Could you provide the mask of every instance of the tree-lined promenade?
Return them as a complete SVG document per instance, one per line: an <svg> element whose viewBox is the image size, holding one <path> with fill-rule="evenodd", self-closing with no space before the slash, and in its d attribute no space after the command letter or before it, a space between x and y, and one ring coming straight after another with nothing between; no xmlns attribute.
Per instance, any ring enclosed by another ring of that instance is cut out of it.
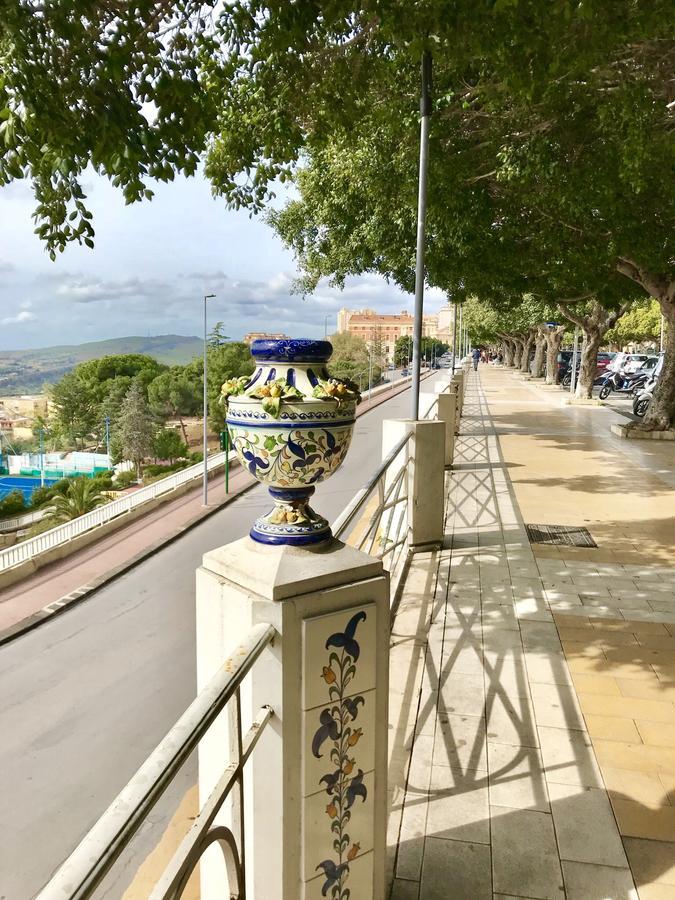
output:
<svg viewBox="0 0 675 900"><path fill-rule="evenodd" d="M409 291L414 283L417 180L419 68L423 53L432 55L433 93L427 224L427 281L457 300L473 294L500 316L516 315L526 297L560 311L586 331L586 360L634 300L654 297L666 322L666 362L643 428L667 429L675 416L675 310L673 161L673 68L675 53L671 3L662 0L564 0L552 5L533 0L482 4L461 0L450 7L439 0L409 5L396 2L315 4L237 0L220 9L215 0L181 3L147 0L126 9L108 1L93 6L85 0L42 6L28 0L9 0L0 27L1 181L30 178L35 191L37 231L52 255L76 240L92 246L95 232L81 182L88 165L110 178L130 202L151 198L153 181L194 173L203 158L215 191L231 206L263 211L280 180L294 179L299 196L268 216L272 225L298 256L301 286L310 291L324 275L340 285L351 274L378 272Z"/></svg>

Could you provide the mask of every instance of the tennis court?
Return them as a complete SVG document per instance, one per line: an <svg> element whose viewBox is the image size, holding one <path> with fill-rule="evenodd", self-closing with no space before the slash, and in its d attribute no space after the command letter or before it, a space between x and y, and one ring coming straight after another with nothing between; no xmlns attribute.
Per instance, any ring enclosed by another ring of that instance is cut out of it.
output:
<svg viewBox="0 0 675 900"><path fill-rule="evenodd" d="M0 500L4 499L7 495L13 491L20 490L24 495L26 501L29 501L34 491L41 486L41 480L39 477L17 476L0 476ZM51 485L60 479L56 478L49 478L45 477L44 482L45 486Z"/></svg>

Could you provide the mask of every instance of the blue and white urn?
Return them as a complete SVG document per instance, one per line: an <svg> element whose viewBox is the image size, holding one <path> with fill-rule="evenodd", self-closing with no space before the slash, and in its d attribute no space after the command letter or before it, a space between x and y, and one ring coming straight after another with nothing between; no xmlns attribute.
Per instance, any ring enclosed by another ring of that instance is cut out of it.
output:
<svg viewBox="0 0 675 900"><path fill-rule="evenodd" d="M257 364L253 375L225 382L222 389L227 408L226 422L232 444L242 464L261 482L267 485L274 502L273 510L256 520L250 532L252 538L260 543L302 545L314 544L330 539L331 533L329 522L309 507L309 499L314 492L316 484L332 476L342 463L350 445L359 395L352 385L329 377L326 365L332 353L332 345L326 341L305 339L257 340L252 343L251 352Z"/></svg>

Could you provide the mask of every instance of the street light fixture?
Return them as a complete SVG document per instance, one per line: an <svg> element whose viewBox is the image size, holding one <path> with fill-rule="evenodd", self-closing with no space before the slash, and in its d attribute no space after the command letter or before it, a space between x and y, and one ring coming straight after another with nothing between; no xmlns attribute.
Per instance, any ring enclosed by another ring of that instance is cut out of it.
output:
<svg viewBox="0 0 675 900"><path fill-rule="evenodd" d="M207 453L208 449L207 442L207 407L208 403L207 396L207 300L215 298L215 294L204 295L204 335L203 358L203 506L208 506L208 468Z"/></svg>

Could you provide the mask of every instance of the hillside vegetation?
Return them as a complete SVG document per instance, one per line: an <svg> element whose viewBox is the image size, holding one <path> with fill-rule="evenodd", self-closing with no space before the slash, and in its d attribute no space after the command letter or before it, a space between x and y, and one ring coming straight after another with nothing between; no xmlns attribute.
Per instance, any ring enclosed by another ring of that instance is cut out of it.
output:
<svg viewBox="0 0 675 900"><path fill-rule="evenodd" d="M65 345L26 350L0 351L0 395L41 392L45 383L54 383L81 362L113 355L140 354L151 356L159 362L170 365L178 365L187 363L202 352L203 344L201 338L179 335L132 336L74 345Z"/></svg>

